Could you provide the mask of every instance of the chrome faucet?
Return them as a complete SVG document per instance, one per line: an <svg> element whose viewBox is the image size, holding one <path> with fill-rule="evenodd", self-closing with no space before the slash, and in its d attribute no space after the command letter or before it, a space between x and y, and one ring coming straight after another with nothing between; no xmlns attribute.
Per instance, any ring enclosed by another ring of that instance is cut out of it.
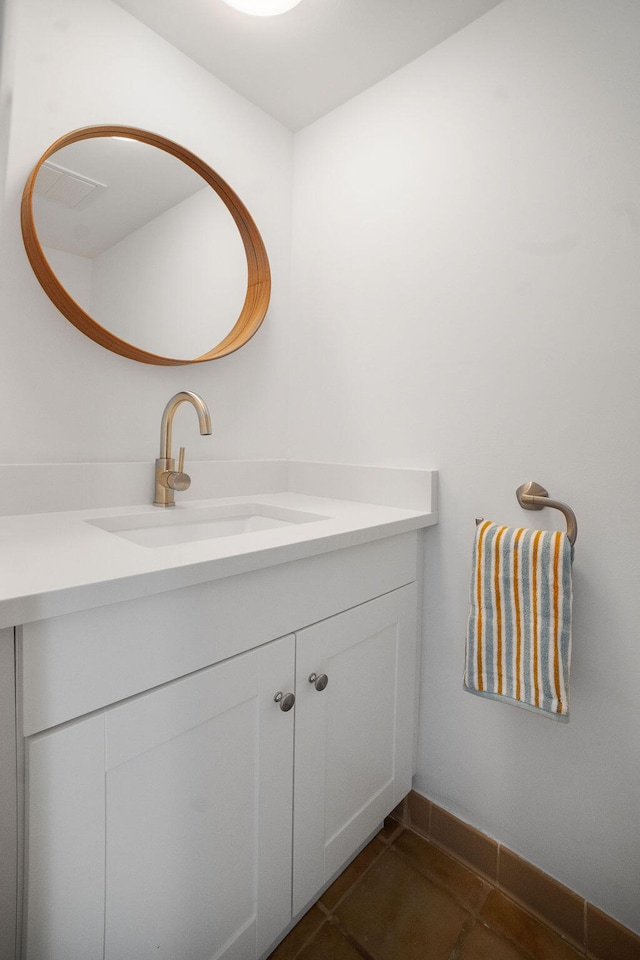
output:
<svg viewBox="0 0 640 960"><path fill-rule="evenodd" d="M171 455L171 449L173 418L177 409L183 402L188 401L193 405L197 413L201 435L208 435L212 434L210 414L205 401L197 394L186 391L181 391L173 396L167 404L162 415L160 457L156 459L155 472L155 493L154 506L170 507L175 505L174 491L183 491L189 488L192 479L184 471L184 447L180 448L177 470L175 462Z"/></svg>

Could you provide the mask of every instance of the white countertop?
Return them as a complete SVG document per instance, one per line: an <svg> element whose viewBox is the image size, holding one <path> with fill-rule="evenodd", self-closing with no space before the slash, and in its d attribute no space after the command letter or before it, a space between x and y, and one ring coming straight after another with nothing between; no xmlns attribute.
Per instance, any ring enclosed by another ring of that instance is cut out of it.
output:
<svg viewBox="0 0 640 960"><path fill-rule="evenodd" d="M160 508L146 505L19 515L0 518L0 628L230 576L300 559L422 528L437 523L437 513L428 509L411 509L286 492L184 502L171 509L176 512L194 507L257 502L323 515L326 519L255 532L158 547L141 546L84 521L92 519L157 512Z"/></svg>

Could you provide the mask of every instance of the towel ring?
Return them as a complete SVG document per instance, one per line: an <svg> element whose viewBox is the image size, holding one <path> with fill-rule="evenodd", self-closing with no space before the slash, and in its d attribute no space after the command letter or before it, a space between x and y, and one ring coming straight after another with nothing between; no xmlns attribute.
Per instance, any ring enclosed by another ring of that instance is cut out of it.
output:
<svg viewBox="0 0 640 960"><path fill-rule="evenodd" d="M538 482L530 481L517 488L516 497L522 508L529 510L541 510L548 507L561 511L565 517L567 525L567 536L572 546L574 545L577 537L577 521L573 510L567 505L561 502L550 499L548 492Z"/></svg>

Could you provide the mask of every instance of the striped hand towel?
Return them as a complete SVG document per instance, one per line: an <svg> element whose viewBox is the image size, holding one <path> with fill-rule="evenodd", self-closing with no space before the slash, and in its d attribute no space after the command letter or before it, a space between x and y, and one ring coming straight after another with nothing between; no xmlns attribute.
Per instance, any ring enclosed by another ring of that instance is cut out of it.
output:
<svg viewBox="0 0 640 960"><path fill-rule="evenodd" d="M561 720L568 720L568 690L571 647L571 573L572 547L565 533L506 527L484 520L477 528L474 546L469 619L467 632L464 685L467 690L476 694L513 703Z"/></svg>

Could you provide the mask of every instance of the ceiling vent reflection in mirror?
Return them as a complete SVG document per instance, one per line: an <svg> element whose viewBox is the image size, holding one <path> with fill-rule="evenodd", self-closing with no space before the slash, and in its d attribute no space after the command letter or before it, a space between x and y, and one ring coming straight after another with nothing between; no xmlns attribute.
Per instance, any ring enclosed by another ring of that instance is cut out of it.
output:
<svg viewBox="0 0 640 960"><path fill-rule="evenodd" d="M34 192L50 201L60 203L69 208L76 209L81 209L107 189L107 185L83 176L47 161L42 164L36 179Z"/></svg>

